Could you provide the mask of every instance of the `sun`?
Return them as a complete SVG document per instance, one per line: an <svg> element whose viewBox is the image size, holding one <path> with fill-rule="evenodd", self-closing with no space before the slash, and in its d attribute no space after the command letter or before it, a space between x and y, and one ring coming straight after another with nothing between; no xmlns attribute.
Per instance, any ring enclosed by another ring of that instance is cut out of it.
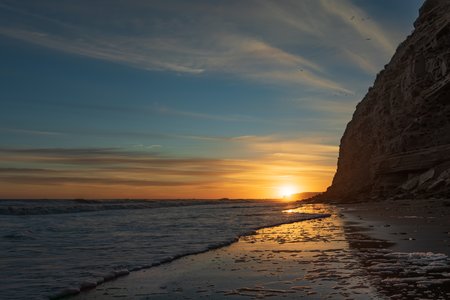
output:
<svg viewBox="0 0 450 300"><path fill-rule="evenodd" d="M283 198L288 198L292 196L293 194L297 193L297 189L295 186L291 185L285 185L280 187L279 186L278 193L279 191L279 196Z"/></svg>

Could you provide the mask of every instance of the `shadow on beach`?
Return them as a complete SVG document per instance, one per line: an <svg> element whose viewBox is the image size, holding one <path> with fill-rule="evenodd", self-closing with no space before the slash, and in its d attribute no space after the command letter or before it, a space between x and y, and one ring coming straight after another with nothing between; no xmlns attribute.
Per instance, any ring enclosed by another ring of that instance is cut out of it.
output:
<svg viewBox="0 0 450 300"><path fill-rule="evenodd" d="M376 288L379 294L391 299L450 299L450 261L448 257L449 247L448 238L449 232L445 231L450 226L449 210L444 201L436 200L418 200L413 202L409 201L395 200L376 203L353 205L349 213L343 214L345 235L349 245L360 262L366 275L372 286Z"/></svg>

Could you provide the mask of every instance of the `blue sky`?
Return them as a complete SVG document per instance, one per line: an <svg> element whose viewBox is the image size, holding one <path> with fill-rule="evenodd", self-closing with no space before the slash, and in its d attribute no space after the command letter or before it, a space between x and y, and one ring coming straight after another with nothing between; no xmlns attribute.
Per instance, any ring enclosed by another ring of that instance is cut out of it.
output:
<svg viewBox="0 0 450 300"><path fill-rule="evenodd" d="M377 73L389 60L398 44L412 31L422 0L395 0L211 1L0 1L0 181L2 198L96 198L191 198L241 197L260 198L276 197L281 186L289 185L298 191L324 190L330 183L335 170L340 137L358 102L362 99Z"/></svg>

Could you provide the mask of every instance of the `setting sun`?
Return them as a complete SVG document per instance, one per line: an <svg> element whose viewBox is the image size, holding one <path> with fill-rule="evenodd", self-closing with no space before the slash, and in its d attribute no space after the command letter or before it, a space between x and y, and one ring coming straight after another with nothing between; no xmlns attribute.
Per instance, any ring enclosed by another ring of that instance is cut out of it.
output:
<svg viewBox="0 0 450 300"><path fill-rule="evenodd" d="M284 185L286 186L281 186L279 189L279 196L283 197L284 198L289 197L296 193L298 193L298 189L294 186L290 185Z"/></svg>

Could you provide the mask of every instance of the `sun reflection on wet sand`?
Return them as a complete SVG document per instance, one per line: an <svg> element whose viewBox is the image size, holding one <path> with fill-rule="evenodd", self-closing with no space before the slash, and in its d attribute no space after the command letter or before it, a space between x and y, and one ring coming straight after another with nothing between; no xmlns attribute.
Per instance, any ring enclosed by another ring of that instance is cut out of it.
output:
<svg viewBox="0 0 450 300"><path fill-rule="evenodd" d="M319 213L320 214L329 214L331 209L331 207L327 205L321 204L316 204L312 205L303 205L299 207L285 210L282 211L285 213L290 213L288 214L294 213L298 213L315 214Z"/></svg>
<svg viewBox="0 0 450 300"><path fill-rule="evenodd" d="M286 213L332 213L330 218L305 221L258 230L256 234L243 237L236 243L224 248L198 255L183 258L166 265L134 273L127 277L98 287L93 291L80 295L79 299L104 299L121 295L141 299L148 297L162 299L186 299L209 298L218 299L282 297L289 299L305 298L310 299L377 299L373 288L367 284L358 261L354 258L346 240L342 222L334 208L330 206L320 205L309 205L297 210L290 210Z"/></svg>

